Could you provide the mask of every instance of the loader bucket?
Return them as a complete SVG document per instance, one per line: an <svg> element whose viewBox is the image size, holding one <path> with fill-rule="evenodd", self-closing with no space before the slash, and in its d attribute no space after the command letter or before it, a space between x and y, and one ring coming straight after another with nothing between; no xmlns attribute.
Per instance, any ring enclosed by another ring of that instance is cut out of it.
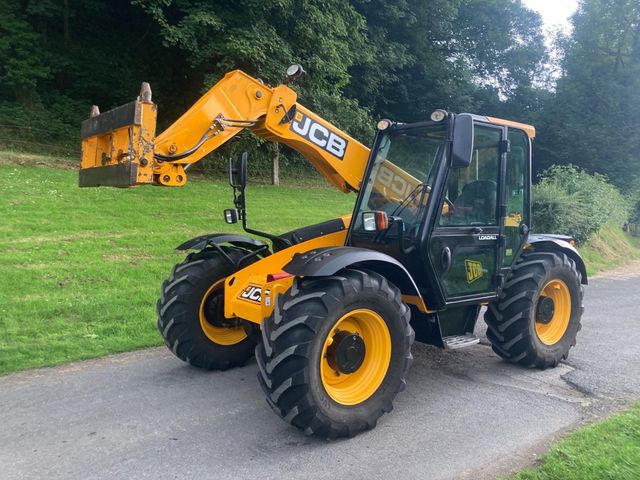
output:
<svg viewBox="0 0 640 480"><path fill-rule="evenodd" d="M100 186L127 187L153 183L153 162L157 108L152 102L149 84L143 82L140 95L137 100L100 114L97 106L92 107L90 117L83 122L81 131L82 147L82 155L79 182L79 187L96 187Z"/></svg>

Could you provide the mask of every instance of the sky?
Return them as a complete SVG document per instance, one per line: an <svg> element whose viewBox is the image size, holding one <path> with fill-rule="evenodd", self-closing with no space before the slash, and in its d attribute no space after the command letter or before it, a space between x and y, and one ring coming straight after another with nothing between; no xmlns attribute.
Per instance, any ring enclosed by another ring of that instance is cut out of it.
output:
<svg viewBox="0 0 640 480"><path fill-rule="evenodd" d="M571 28L569 21L569 17L574 13L578 6L578 0L523 0L524 4L529 8L536 11L541 14L545 25L545 30L548 36L551 32L560 28L568 33Z"/></svg>

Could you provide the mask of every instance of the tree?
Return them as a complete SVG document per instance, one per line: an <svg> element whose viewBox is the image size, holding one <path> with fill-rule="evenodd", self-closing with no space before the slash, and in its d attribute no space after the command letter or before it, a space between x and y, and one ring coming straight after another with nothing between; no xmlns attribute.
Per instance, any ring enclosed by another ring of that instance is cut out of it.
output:
<svg viewBox="0 0 640 480"><path fill-rule="evenodd" d="M537 111L537 91L531 87L545 56L538 16L524 8L519 0L237 0L233 2L212 2L208 0L90 0L81 3L55 0L10 0L0 14L0 81L0 117L3 123L28 123L46 129L66 129L73 144L77 144L78 126L92 103L98 104L103 111L130 100L136 94L140 81L150 81L156 102L160 105L159 130L168 125L229 70L240 68L272 85L282 82L287 65L301 63L308 73L294 84L301 102L364 143L372 141L375 121L385 116L403 122L423 120L436 108L492 114L520 111L520 101ZM243 136L243 145L253 152L251 164L270 165L274 154L260 139ZM298 157L282 147L279 160L284 169ZM234 156L239 147L229 144L215 155Z"/></svg>
<svg viewBox="0 0 640 480"><path fill-rule="evenodd" d="M577 164L589 171L605 174L617 186L628 189L640 176L640 4L635 0L583 0L572 20L574 27L573 36L564 40L562 47L564 51L563 76L558 82L556 95L548 105L545 117L545 148L541 150L539 168L543 169L552 164Z"/></svg>
<svg viewBox="0 0 640 480"><path fill-rule="evenodd" d="M15 101L24 106L29 107L33 106L35 92L39 80L48 78L50 74L50 69L45 63L44 58L39 47L39 36L28 22L25 12L18 1L13 0L5 3L0 19L0 84L12 91Z"/></svg>

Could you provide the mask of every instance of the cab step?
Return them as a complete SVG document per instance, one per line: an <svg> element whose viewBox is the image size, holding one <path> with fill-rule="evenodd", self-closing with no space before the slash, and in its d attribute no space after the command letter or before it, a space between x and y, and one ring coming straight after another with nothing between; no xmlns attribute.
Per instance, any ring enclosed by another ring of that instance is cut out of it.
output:
<svg viewBox="0 0 640 480"><path fill-rule="evenodd" d="M443 343L445 349L458 349L467 347L473 345L477 344L481 341L478 337L472 334L467 334L463 335L454 335L443 337Z"/></svg>

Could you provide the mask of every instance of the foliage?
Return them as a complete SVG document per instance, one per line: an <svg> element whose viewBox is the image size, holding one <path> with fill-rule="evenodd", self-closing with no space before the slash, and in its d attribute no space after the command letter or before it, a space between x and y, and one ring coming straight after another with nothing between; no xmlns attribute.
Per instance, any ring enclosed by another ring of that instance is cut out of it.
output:
<svg viewBox="0 0 640 480"><path fill-rule="evenodd" d="M404 121L425 119L434 108L474 111L518 110L517 106L506 107L530 88L546 58L538 15L524 8L519 0L306 0L286 0L215 2L204 0L92 0L85 2L9 0L0 12L0 126L0 143L17 146L22 142L78 146L77 131L91 104L98 104L103 111L133 99L142 80L151 82L156 103L160 105L159 128L167 126L226 72L239 67L273 85L282 81L287 65L300 62L309 73L294 85L302 103L364 143L371 143L374 121L384 116ZM266 169L273 151L261 141L244 142L258 171ZM290 150L282 149L283 168L309 166ZM215 154L227 159L237 147L225 146Z"/></svg>
<svg viewBox="0 0 640 480"><path fill-rule="evenodd" d="M573 20L574 34L560 37L555 47L562 68L555 92L548 77L549 53L543 41L541 18L517 0L239 0L230 3L202 0L90 0L83 2L62 2L51 0L6 0L0 10L0 146L45 151L55 145L56 152L77 156L79 126L93 103L104 111L133 99L141 81L150 81L159 111L159 131L168 125L229 70L241 68L273 85L281 82L287 65L300 62L308 73L294 84L301 102L366 144L371 142L374 122L382 116L405 122L425 119L435 107L488 114L536 124L539 131L534 147L535 173L555 164L579 166L588 172L604 174L630 197L637 198L640 184L640 4L634 0L582 0ZM241 149L249 149L251 174L261 175L269 169L274 150L263 140L244 134L241 144L229 142L199 168L217 173ZM282 170L307 174L311 168L301 156L286 147L280 150Z"/></svg>
<svg viewBox="0 0 640 480"><path fill-rule="evenodd" d="M592 234L599 231L606 223L610 222L620 228L627 221L630 211L629 201L613 186L607 182L606 177L598 174L590 175L579 167L570 166L554 166L548 169L541 175L539 183L534 186L532 194L532 207L534 230L541 233L571 234L579 244L584 244Z"/></svg>
<svg viewBox="0 0 640 480"><path fill-rule="evenodd" d="M560 46L564 52L563 75L558 82L556 93L547 104L541 119L541 141L537 149L539 168L543 169L553 164L570 164L578 165L590 172L597 172L607 175L611 182L627 191L640 176L640 5L637 0L583 0L573 18L574 32L571 38L564 38Z"/></svg>

